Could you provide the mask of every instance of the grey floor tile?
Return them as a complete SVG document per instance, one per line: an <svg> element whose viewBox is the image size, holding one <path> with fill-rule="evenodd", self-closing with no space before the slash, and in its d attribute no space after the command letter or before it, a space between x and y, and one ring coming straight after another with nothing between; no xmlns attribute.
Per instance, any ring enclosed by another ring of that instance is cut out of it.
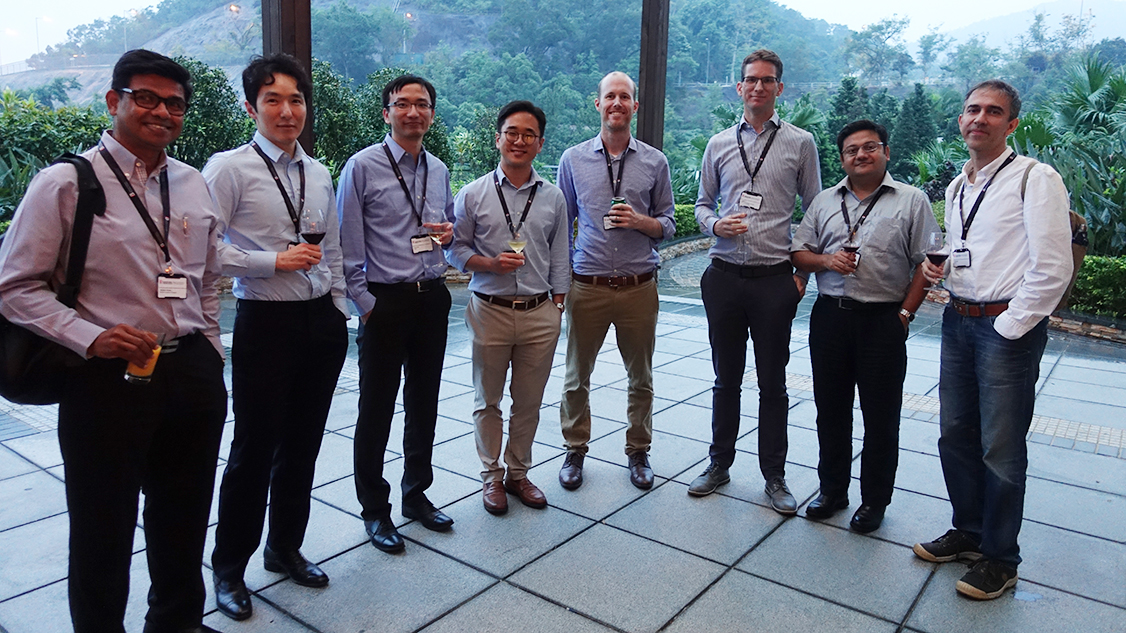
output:
<svg viewBox="0 0 1126 633"><path fill-rule="evenodd" d="M1024 521L1020 534L1021 556L1023 561L1019 569L1020 576L1028 580L1126 608L1126 549L1126 545L1075 533L1030 521Z"/></svg>
<svg viewBox="0 0 1126 633"><path fill-rule="evenodd" d="M442 373L442 380L471 388L473 387L473 370L471 362L462 362L455 365L444 367Z"/></svg>
<svg viewBox="0 0 1126 633"><path fill-rule="evenodd" d="M1126 542L1126 497L1033 478L1027 481L1024 517L1051 525L1121 542ZM1089 456L1092 460L1097 456Z"/></svg>
<svg viewBox="0 0 1126 633"><path fill-rule="evenodd" d="M893 633L897 625L846 608L789 588L736 570L727 574L662 631L669 633L696 633L704 631L793 631L805 633Z"/></svg>
<svg viewBox="0 0 1126 633"><path fill-rule="evenodd" d="M438 408L439 415L447 417L467 423L471 425L473 421L474 401L474 395L472 391L471 392L439 401Z"/></svg>
<svg viewBox="0 0 1126 633"><path fill-rule="evenodd" d="M939 362L936 360L929 360L921 358L912 358L909 351L908 357L907 374L917 376L932 378L937 380L939 376Z"/></svg>
<svg viewBox="0 0 1126 633"><path fill-rule="evenodd" d="M263 600L252 597L253 614L250 618L235 625L227 616L215 611L204 618L204 624L221 631L237 631L237 633L305 633L313 631ZM310 592L318 592L318 589L306 589Z"/></svg>
<svg viewBox="0 0 1126 633"><path fill-rule="evenodd" d="M233 420L230 420L224 423L218 456L221 461L228 461L234 434L234 427L235 425Z"/></svg>
<svg viewBox="0 0 1126 633"><path fill-rule="evenodd" d="M660 432L654 430L650 453L650 464L656 476L669 478L678 475L687 469L696 470L698 465L707 457L708 445L702 442ZM625 441L626 429L622 428L589 444L589 456L611 463L627 466L627 458L625 454ZM625 470L621 476L627 476Z"/></svg>
<svg viewBox="0 0 1126 633"><path fill-rule="evenodd" d="M677 401L682 401L705 392L710 392L714 380L706 378L691 378L662 372L659 368L654 370L654 395L660 398ZM610 384L624 390L627 386L628 382L624 379Z"/></svg>
<svg viewBox="0 0 1126 633"><path fill-rule="evenodd" d="M845 531L806 520L789 520L737 565L739 569L892 621L901 621L929 575L932 565L916 559L907 548L870 538L859 538Z"/></svg>
<svg viewBox="0 0 1126 633"><path fill-rule="evenodd" d="M902 418L900 423L899 444L900 448L929 455L938 456L938 441L940 434L940 426L935 422L909 418Z"/></svg>
<svg viewBox="0 0 1126 633"><path fill-rule="evenodd" d="M584 463L584 484L580 489L571 491L563 489L558 483L558 471L564 459L560 457L532 469L529 473L530 479L539 486L546 496L549 504L597 521L603 519L645 493L631 484L625 467L616 463L609 463L593 458L586 459Z"/></svg>
<svg viewBox="0 0 1126 633"><path fill-rule="evenodd" d="M1121 346L1101 344L1099 346L1103 351L1099 356L1066 353L1059 358L1058 366L1068 366L1086 370L1094 370L1111 373L1126 374L1126 363L1121 354Z"/></svg>
<svg viewBox="0 0 1126 633"><path fill-rule="evenodd" d="M512 576L509 581L599 620L629 631L642 632L656 631L676 614L679 609L722 573L723 567L654 542L599 524ZM585 573L574 573L577 568Z"/></svg>
<svg viewBox="0 0 1126 633"><path fill-rule="evenodd" d="M1121 405L1115 406L1056 396L1043 395L1036 398L1035 407L1035 414L1050 417L1089 422L1096 421L1101 425L1122 429L1126 429L1126 406Z"/></svg>
<svg viewBox="0 0 1126 633"><path fill-rule="evenodd" d="M63 579L15 598L0 603L0 626L10 633L56 633L73 630L69 609L67 581Z"/></svg>
<svg viewBox="0 0 1126 633"><path fill-rule="evenodd" d="M714 370L710 358L688 357L684 357L661 366L656 370L664 373L696 379L710 382L714 380Z"/></svg>
<svg viewBox="0 0 1126 633"><path fill-rule="evenodd" d="M887 507L884 520L880 528L871 534L872 537L909 547L921 541L930 541L945 533L950 528L951 508L948 501L903 490L895 490L892 497L892 503ZM860 485L859 480L854 478L849 491L850 507L821 522L847 530L852 515L861 504ZM854 534L854 538L864 538L860 535ZM800 514L805 515L804 507Z"/></svg>
<svg viewBox="0 0 1126 633"><path fill-rule="evenodd" d="M719 488L718 493L757 504L769 508L769 500L764 491L764 482L756 455L739 451L735 461L730 470L731 482ZM786 480L791 491L800 506L815 495L819 487L819 482L816 469L794 464L787 464ZM680 483L689 484L700 472L688 471L674 478Z"/></svg>
<svg viewBox="0 0 1126 633"><path fill-rule="evenodd" d="M937 455L922 454L908 450L900 449L895 484L895 489L910 491L942 499L949 499L947 492L940 461ZM851 475L855 478L859 478L860 474L861 460L857 459L853 462Z"/></svg>
<svg viewBox="0 0 1126 633"><path fill-rule="evenodd" d="M1126 497L1126 460L1117 459L1103 455L1092 455L1035 444L1028 444L1028 476L1112 493Z"/></svg>
<svg viewBox="0 0 1126 633"><path fill-rule="evenodd" d="M904 393L925 395L937 390L938 382L937 377L924 376L920 376L916 374L906 374L902 390Z"/></svg>
<svg viewBox="0 0 1126 633"><path fill-rule="evenodd" d="M435 444L439 444L448 440L473 432L472 417L464 421L442 415L438 416L435 426ZM399 412L394 415L391 423L387 446L387 450L401 456L404 450L403 445L403 440L405 429L405 412ZM350 434L354 436L354 428Z"/></svg>
<svg viewBox="0 0 1126 633"><path fill-rule="evenodd" d="M0 531L36 521L54 515L66 512L67 506L64 484L44 471L36 471L0 481Z"/></svg>
<svg viewBox="0 0 1126 633"><path fill-rule="evenodd" d="M49 468L63 463L56 431L50 431L6 441L3 445L42 468Z"/></svg>
<svg viewBox="0 0 1126 633"><path fill-rule="evenodd" d="M353 473L353 441L337 434L328 434L323 437L316 464L316 469L314 477L314 487L349 476Z"/></svg>
<svg viewBox="0 0 1126 633"><path fill-rule="evenodd" d="M442 468L480 481L480 475L482 468L481 460L478 456L474 435L471 433L445 442L434 447L432 462Z"/></svg>
<svg viewBox="0 0 1126 633"><path fill-rule="evenodd" d="M333 431L355 425L357 421L358 411L358 392L351 392L335 395L332 400L332 403L326 423L326 430Z"/></svg>
<svg viewBox="0 0 1126 633"><path fill-rule="evenodd" d="M1125 610L1072 595L1026 581L1019 580L1014 590L1008 591L997 599L984 603L965 598L956 593L954 585L967 568L960 564L945 564L938 567L907 622L911 629L928 633L978 633L985 631L1000 633L1072 633L1079 631L1086 633L1121 633L1126 614Z"/></svg>
<svg viewBox="0 0 1126 633"><path fill-rule="evenodd" d="M480 478L467 476L451 472L441 468L434 468L434 482L425 493L428 499L437 507L442 508L467 496L479 492L481 488ZM402 525L408 521L401 515L402 503L402 488L400 484L403 476L403 459L387 463L384 470L384 476L391 484L390 502L392 506L391 517L396 525Z"/></svg>
<svg viewBox="0 0 1126 633"><path fill-rule="evenodd" d="M361 508L356 496L356 491L353 478L346 478L314 488L311 494L312 498L322 502L354 516L357 523L357 533L362 534L362 526L359 519L361 512ZM392 484L392 492L396 486Z"/></svg>
<svg viewBox="0 0 1126 633"><path fill-rule="evenodd" d="M1038 394L1046 396L1055 396L1119 407L1126 407L1126 387L1116 387L1104 385L1094 387L1084 380L1077 381L1049 378Z"/></svg>
<svg viewBox="0 0 1126 633"><path fill-rule="evenodd" d="M674 405L654 415L653 420L653 428L666 433L710 443L712 438L712 412L710 406L710 393L708 408L685 403ZM744 417L741 421L741 432L748 432L757 426L757 420Z"/></svg>
<svg viewBox="0 0 1126 633"><path fill-rule="evenodd" d="M1120 363L1121 367L1118 371L1108 371L1105 367L1095 371L1091 368L1065 364L1066 360L1058 363L1049 375L1049 379L1058 379L1083 383L1087 385L1086 389L1098 386L1112 387L1121 389L1126 388L1126 363Z"/></svg>
<svg viewBox="0 0 1126 633"><path fill-rule="evenodd" d="M0 550L3 554L4 563L0 567L0 601L65 578L68 572L68 558L69 520L67 515L58 515L40 521L0 532Z"/></svg>
<svg viewBox="0 0 1126 633"><path fill-rule="evenodd" d="M36 466L21 456L6 448L0 445L0 480L25 474L37 470Z"/></svg>
<svg viewBox="0 0 1126 633"><path fill-rule="evenodd" d="M425 633L457 633L495 631L534 631L538 633L603 633L611 630L566 608L553 604L506 583L499 583L421 631Z"/></svg>
<svg viewBox="0 0 1126 633"><path fill-rule="evenodd" d="M816 406L812 399L807 399L797 400L791 396L787 420L790 427L799 427L816 431L816 419L817 413ZM860 413L858 409L854 409L854 426L860 422ZM757 391L752 402L755 408L755 414L757 414ZM863 434L854 430L853 437L858 437Z"/></svg>
<svg viewBox="0 0 1126 633"><path fill-rule="evenodd" d="M813 468L817 468L819 461L819 443L816 431L794 425L790 425L787 432L788 442L787 461ZM756 430L744 435L735 445L738 450L758 455L758 432ZM861 442L854 440L852 450L854 456L858 455L862 447Z"/></svg>
<svg viewBox="0 0 1126 633"><path fill-rule="evenodd" d="M722 495L712 495L701 498L689 497L686 485L670 481L609 517L606 523L665 544L693 553L725 565L732 565L756 543L784 520L781 516L767 508Z"/></svg>
<svg viewBox="0 0 1126 633"><path fill-rule="evenodd" d="M288 612L300 614L303 620L320 631L348 631L377 630L384 633L413 631L482 591L494 582L490 577L424 547L410 547L401 555L388 555L368 546L348 552L325 563L322 568L333 581L324 590L312 590L289 583L281 583L260 592L264 597Z"/></svg>
<svg viewBox="0 0 1126 633"><path fill-rule="evenodd" d="M679 339L696 342L704 345L710 347L709 333L706 328L683 328L669 334L667 338Z"/></svg>
<svg viewBox="0 0 1126 633"><path fill-rule="evenodd" d="M607 419L614 420L623 424L627 423L628 392L626 383L622 383L619 387L604 387L590 391L589 403L592 415ZM653 397L653 412L659 412L675 405L675 401L663 398Z"/></svg>

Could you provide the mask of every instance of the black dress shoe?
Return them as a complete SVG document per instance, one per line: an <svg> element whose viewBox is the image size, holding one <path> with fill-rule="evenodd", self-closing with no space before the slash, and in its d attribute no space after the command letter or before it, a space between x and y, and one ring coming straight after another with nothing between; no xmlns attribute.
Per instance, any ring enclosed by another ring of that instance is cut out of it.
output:
<svg viewBox="0 0 1126 633"><path fill-rule="evenodd" d="M582 471L585 455L578 452L569 452L566 456L558 476L560 485L567 490L574 490L579 488L583 482L583 475Z"/></svg>
<svg viewBox="0 0 1126 633"><path fill-rule="evenodd" d="M405 543L389 517L385 517L372 521L365 521L364 523L366 532L373 546L382 551L390 553L394 553L402 551L405 547Z"/></svg>
<svg viewBox="0 0 1126 633"><path fill-rule="evenodd" d="M812 519L819 520L826 519L832 516L840 510L845 509L850 505L847 496L831 496L823 494L819 494L817 498L806 507L806 517Z"/></svg>
<svg viewBox="0 0 1126 633"><path fill-rule="evenodd" d="M243 580L225 581L216 576L214 582L217 608L223 614L237 621L246 620L252 616L252 608L250 596Z"/></svg>
<svg viewBox="0 0 1126 633"><path fill-rule="evenodd" d="M196 626L184 628L176 627L170 628L159 625L146 622L142 633L221 633L221 632L206 625L202 624Z"/></svg>
<svg viewBox="0 0 1126 633"><path fill-rule="evenodd" d="M864 534L869 533L877 529L881 526L885 511L885 506L881 506L862 504L858 509L851 519L850 527L853 531Z"/></svg>
<svg viewBox="0 0 1126 633"><path fill-rule="evenodd" d="M645 490L651 489L654 481L654 475L649 463L647 453L641 451L628 454L628 468L630 475L630 481L637 488Z"/></svg>
<svg viewBox="0 0 1126 633"><path fill-rule="evenodd" d="M429 530L442 532L450 529L454 525L454 520L440 511L427 500L423 499L422 502L409 505L404 504L402 510L403 517L416 520Z"/></svg>
<svg viewBox="0 0 1126 633"><path fill-rule="evenodd" d="M264 567L267 571L286 574L296 583L303 586L317 588L327 586L329 582L328 576L315 564L304 557L299 550L284 551L280 552L274 550L267 545L263 552L263 559Z"/></svg>

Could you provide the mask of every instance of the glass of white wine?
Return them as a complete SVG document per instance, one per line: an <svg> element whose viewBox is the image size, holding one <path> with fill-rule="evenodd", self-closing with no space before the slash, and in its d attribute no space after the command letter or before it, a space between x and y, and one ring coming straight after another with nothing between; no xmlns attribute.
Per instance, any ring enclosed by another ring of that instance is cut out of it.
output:
<svg viewBox="0 0 1126 633"><path fill-rule="evenodd" d="M422 213L423 226L428 236L434 241L435 245L441 245L441 238L443 234L443 225L446 221L446 217L441 209L433 208L425 208Z"/></svg>
<svg viewBox="0 0 1126 633"><path fill-rule="evenodd" d="M516 253L522 253L527 243L526 239L522 231L522 227L518 227L512 234L507 243L511 250Z"/></svg>

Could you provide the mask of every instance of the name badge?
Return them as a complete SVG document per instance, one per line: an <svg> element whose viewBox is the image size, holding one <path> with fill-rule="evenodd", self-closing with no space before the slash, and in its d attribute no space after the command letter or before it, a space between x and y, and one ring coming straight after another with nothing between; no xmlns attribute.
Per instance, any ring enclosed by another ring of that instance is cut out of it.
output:
<svg viewBox="0 0 1126 633"><path fill-rule="evenodd" d="M971 266L971 255L969 250L965 248L952 250L951 257L952 266L958 268L967 268Z"/></svg>
<svg viewBox="0 0 1126 633"><path fill-rule="evenodd" d="M179 274L161 273L157 279L157 299L187 299L187 278L183 275Z"/></svg>
<svg viewBox="0 0 1126 633"><path fill-rule="evenodd" d="M429 236L425 235L415 236L411 238L411 246L413 254L417 254L432 251L434 243Z"/></svg>
<svg viewBox="0 0 1126 633"><path fill-rule="evenodd" d="M744 191L740 196L739 201L739 207L753 210L757 210L761 207L763 200L763 196L760 194L748 191Z"/></svg>
<svg viewBox="0 0 1126 633"><path fill-rule="evenodd" d="M611 230L617 228L613 222L612 216L608 215L603 215L604 230Z"/></svg>

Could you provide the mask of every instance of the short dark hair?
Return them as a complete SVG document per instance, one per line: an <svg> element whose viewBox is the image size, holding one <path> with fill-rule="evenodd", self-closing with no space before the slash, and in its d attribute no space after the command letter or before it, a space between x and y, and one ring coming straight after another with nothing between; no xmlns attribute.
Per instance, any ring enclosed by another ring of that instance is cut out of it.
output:
<svg viewBox="0 0 1126 633"><path fill-rule="evenodd" d="M1021 107L1021 100L1018 92L1011 84L999 79L990 79L978 83L968 90L965 96L966 101L973 93L981 89L991 89L1002 93L1008 96L1010 101L1009 120L1016 119L1019 115Z"/></svg>
<svg viewBox="0 0 1126 633"><path fill-rule="evenodd" d="M540 136L544 136L546 125L546 116L543 110L529 101L523 100L517 100L509 103L502 107L497 116L496 129L497 133L500 133L505 120L512 115L517 113L524 112L528 113L534 116L538 123Z"/></svg>
<svg viewBox="0 0 1126 633"><path fill-rule="evenodd" d="M173 80L180 84L184 93L184 99L190 103L193 91L191 74L184 67L175 61L163 55L144 49L134 49L123 54L115 64L112 75L111 89L119 93L130 85L132 78L136 75L150 74Z"/></svg>
<svg viewBox="0 0 1126 633"><path fill-rule="evenodd" d="M753 52L745 57L741 66L741 73L744 77L746 66L756 61L767 61L775 66L777 74L776 78L781 81L783 73L783 64L779 56L775 53L767 49L760 49Z"/></svg>
<svg viewBox="0 0 1126 633"><path fill-rule="evenodd" d="M275 74L287 75L294 79L308 106L312 106L312 83L306 70L296 58L286 53L277 53L267 56L254 56L242 74L242 82L246 100L256 111L256 99L263 85L272 85L275 81Z"/></svg>
<svg viewBox="0 0 1126 633"><path fill-rule="evenodd" d="M401 90L407 85L416 84L423 86L429 95L432 106L436 105L436 91L433 85L425 79L415 75L409 74L404 74L393 79L384 86L382 93L382 105L383 109L388 109L390 105L390 95Z"/></svg>
<svg viewBox="0 0 1126 633"><path fill-rule="evenodd" d="M865 131L875 131L881 141L887 148L889 140L889 136L885 127L870 120L862 119L847 124L842 128L837 136L837 144L839 152L843 153L843 145L845 140L850 136L858 132Z"/></svg>

